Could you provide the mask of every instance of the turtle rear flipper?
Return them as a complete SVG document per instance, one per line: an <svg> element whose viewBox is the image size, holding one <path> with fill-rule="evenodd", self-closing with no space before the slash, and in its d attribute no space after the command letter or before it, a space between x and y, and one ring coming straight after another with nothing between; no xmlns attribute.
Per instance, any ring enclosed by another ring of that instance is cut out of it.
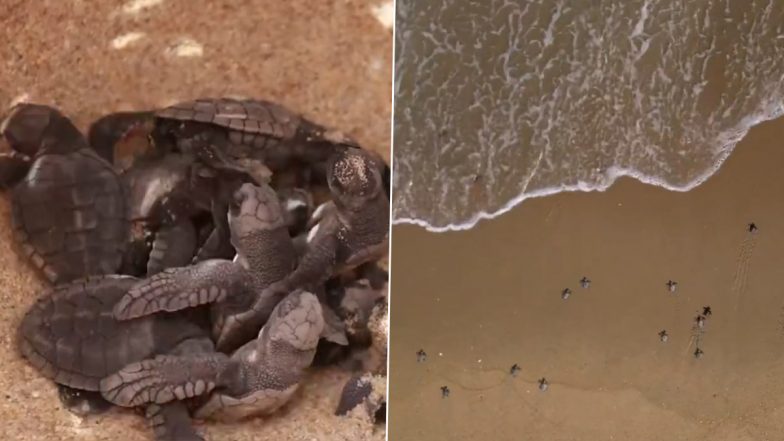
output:
<svg viewBox="0 0 784 441"><path fill-rule="evenodd" d="M191 266L167 269L134 285L117 303L114 308L114 317L119 320L128 320L162 311L173 312L224 300L228 294L235 295L244 295L250 285L248 272L240 266L230 261L214 259L201 262Z"/></svg>
<svg viewBox="0 0 784 441"><path fill-rule="evenodd" d="M231 365L231 361L226 355L219 353L203 353L194 355L180 356L162 355L128 365L116 373L104 378L100 384L101 394L109 401L119 406L132 407L148 404L163 404L173 401L180 401L208 394L218 385L219 375Z"/></svg>

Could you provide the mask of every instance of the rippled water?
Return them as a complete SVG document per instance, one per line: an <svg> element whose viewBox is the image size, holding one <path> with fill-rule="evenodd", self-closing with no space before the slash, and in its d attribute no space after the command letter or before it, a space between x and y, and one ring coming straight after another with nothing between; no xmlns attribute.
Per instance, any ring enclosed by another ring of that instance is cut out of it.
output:
<svg viewBox="0 0 784 441"><path fill-rule="evenodd" d="M416 223L435 231L470 228L483 218L497 217L528 197L575 190L604 190L618 177L628 175L645 182L680 191L689 190L711 176L751 126L784 113L784 0L691 0L683 3L648 0L549 0L527 1L474 0L397 0L395 80L394 215L396 223Z"/></svg>

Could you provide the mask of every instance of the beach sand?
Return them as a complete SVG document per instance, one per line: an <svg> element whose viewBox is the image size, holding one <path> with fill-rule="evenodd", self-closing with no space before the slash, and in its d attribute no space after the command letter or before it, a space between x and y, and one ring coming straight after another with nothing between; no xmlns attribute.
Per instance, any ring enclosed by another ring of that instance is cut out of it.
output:
<svg viewBox="0 0 784 441"><path fill-rule="evenodd" d="M122 110L145 109L203 96L243 96L275 100L322 123L336 127L389 159L392 35L386 1L306 1L268 2L257 0L238 3L225 0L198 3L182 0L134 0L126 2L98 2L79 0L30 2L18 0L0 3L0 109L4 109L16 100L28 100L57 106L84 128L101 114ZM152 436L143 419L129 412L113 411L101 417L81 420L61 408L53 384L39 375L20 358L15 343L15 330L21 318L45 285L14 252L9 226L9 205L4 196L0 200L0 406L0 440L147 440ZM202 427L209 439L238 441L254 439L327 440L384 439L384 426L333 416L342 385L351 374L332 369L316 371L293 401L275 416L234 425L207 424Z"/></svg>
<svg viewBox="0 0 784 441"><path fill-rule="evenodd" d="M603 193L571 193L529 200L507 214L464 232L434 234L413 226L393 227L391 330L390 441L426 440L700 440L725 441L784 439L784 287L784 173L784 118L754 127L714 177L692 191L679 194L624 178ZM713 310L701 334L694 330L694 319L706 305ZM539 391L537 380L545 376L551 385L546 392ZM670 278L680 283L674 295L664 286ZM425 349L428 361L417 364L416 350ZM700 360L694 357L696 336L704 353ZM508 371L515 362L523 369L514 379ZM588 290L579 286L582 275L593 280ZM670 339L662 344L657 333L666 329ZM746 230L750 221L760 228L755 235ZM443 384L452 390L448 398L440 397ZM569 300L560 299L564 288L573 290Z"/></svg>

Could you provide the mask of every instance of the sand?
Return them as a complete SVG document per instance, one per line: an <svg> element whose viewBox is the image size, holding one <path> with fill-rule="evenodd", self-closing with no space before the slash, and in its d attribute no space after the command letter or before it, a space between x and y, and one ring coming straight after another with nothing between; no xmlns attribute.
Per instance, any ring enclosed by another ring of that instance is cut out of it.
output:
<svg viewBox="0 0 784 441"><path fill-rule="evenodd" d="M755 127L714 177L690 192L675 193L624 178L604 193L570 193L526 201L511 212L464 232L435 234L407 225L393 228L391 336L390 440L668 440L746 441L784 439L784 350L784 299L781 282L784 275L784 177L780 170L784 160L784 118ZM694 320L705 305L713 310L699 339L704 356L696 360ZM538 390L536 380L545 376L551 385L545 393ZM677 294L669 293L665 284L670 279L680 282ZM426 362L417 364L415 352L422 348L429 354ZM507 373L515 362L523 368L515 379ZM578 285L582 275L594 281L587 290ZM746 232L749 221L760 226L757 235ZM448 385L452 395L443 400L439 387ZM662 344L657 334L665 328L670 340ZM562 301L561 291L569 286L574 294Z"/></svg>
<svg viewBox="0 0 784 441"><path fill-rule="evenodd" d="M386 1L219 1L155 0L113 1L61 0L37 1L11 0L0 2L0 106L3 110L14 101L29 100L57 106L83 127L101 114L121 110L144 109L202 96L257 97L276 100L320 122L339 128L389 159L392 36ZM31 369L17 354L13 335L20 318L45 285L14 252L9 227L9 209L6 197L0 198L0 403L0 440L145 440L151 437L142 419L130 413L116 411L102 417L83 421L61 409L54 386ZM361 421L332 416L341 388L349 374L332 369L315 373L291 404L274 417L238 425L205 425L206 436L215 440L277 439L300 440L325 440L384 439L384 429Z"/></svg>

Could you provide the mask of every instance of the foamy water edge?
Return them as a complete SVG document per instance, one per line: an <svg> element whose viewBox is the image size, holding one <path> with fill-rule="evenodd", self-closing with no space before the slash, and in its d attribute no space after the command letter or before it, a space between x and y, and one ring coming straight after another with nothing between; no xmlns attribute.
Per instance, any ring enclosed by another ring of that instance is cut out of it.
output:
<svg viewBox="0 0 784 441"><path fill-rule="evenodd" d="M745 128L734 131L729 135L731 139L724 143L720 149L723 153L712 167L689 183L682 186L671 185L658 177L647 175L638 171L616 167L609 167L606 174L607 178L603 185L594 186L582 182L575 185L565 185L543 189L531 192L524 192L513 198L499 209L493 212L480 211L463 223L451 223L444 226L435 226L422 219L403 217L393 219L392 224L397 225L409 224L418 226L435 233L439 233L468 230L476 226L479 222L496 218L510 211L528 199L550 196L567 192L602 192L608 190L620 177L629 177L646 184L659 187L676 192L687 192L697 187L706 181L717 172L735 149L738 143L742 141L751 129L762 123L784 116L784 101L772 110L759 116L751 117L749 121L744 124Z"/></svg>

